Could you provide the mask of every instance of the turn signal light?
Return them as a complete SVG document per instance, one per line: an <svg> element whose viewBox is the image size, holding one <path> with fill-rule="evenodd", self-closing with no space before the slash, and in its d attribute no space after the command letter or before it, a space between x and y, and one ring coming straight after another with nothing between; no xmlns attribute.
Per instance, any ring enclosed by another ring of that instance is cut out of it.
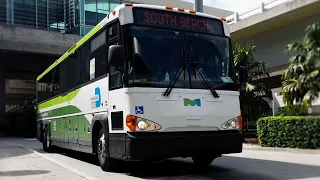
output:
<svg viewBox="0 0 320 180"><path fill-rule="evenodd" d="M126 125L131 131L135 131L136 129L136 127L137 117L132 115L127 115L126 120Z"/></svg>
<svg viewBox="0 0 320 180"><path fill-rule="evenodd" d="M174 8L171 6L166 6L165 8L169 10L172 10Z"/></svg>
<svg viewBox="0 0 320 180"><path fill-rule="evenodd" d="M150 129L154 130L158 127L154 124L151 124L150 127Z"/></svg>
<svg viewBox="0 0 320 180"><path fill-rule="evenodd" d="M239 128L242 129L243 128L243 124L242 115L239 115L237 118L239 124Z"/></svg>
<svg viewBox="0 0 320 180"><path fill-rule="evenodd" d="M184 12L184 8L178 8L178 11Z"/></svg>
<svg viewBox="0 0 320 180"><path fill-rule="evenodd" d="M129 2L125 3L125 6L133 6L133 4Z"/></svg>

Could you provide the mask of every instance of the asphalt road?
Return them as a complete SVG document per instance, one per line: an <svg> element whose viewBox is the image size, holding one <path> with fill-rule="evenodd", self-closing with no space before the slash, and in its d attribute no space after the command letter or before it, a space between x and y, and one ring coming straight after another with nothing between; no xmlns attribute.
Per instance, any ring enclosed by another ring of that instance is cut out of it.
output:
<svg viewBox="0 0 320 180"><path fill-rule="evenodd" d="M76 173L89 179L126 179L130 180L135 179L176 180L186 179L191 180L201 179L202 180L263 180L292 180L296 179L315 180L320 180L320 153L312 153L300 151L298 152L288 152L265 150L252 150L244 149L243 153L223 156L215 160L209 169L195 169L192 163L191 159L173 159L167 160L157 163L120 163L120 169L113 173L108 173L101 170L93 156L82 153L68 152L63 152L56 154L50 154L43 152L41 143L34 139L29 139L1 138L0 141L23 145L25 147L36 151L48 159Z"/></svg>

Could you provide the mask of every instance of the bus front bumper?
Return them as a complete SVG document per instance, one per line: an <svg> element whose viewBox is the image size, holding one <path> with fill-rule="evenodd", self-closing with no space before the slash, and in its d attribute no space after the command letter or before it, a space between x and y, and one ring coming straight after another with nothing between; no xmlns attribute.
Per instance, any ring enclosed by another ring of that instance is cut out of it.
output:
<svg viewBox="0 0 320 180"><path fill-rule="evenodd" d="M213 155L218 157L223 154L238 153L242 153L242 148L243 138L241 130L229 130L227 131L217 131L195 132L135 132L129 133L124 136L125 138L124 146L125 152L125 159L130 160L139 160L160 159L178 157L189 157L201 155Z"/></svg>

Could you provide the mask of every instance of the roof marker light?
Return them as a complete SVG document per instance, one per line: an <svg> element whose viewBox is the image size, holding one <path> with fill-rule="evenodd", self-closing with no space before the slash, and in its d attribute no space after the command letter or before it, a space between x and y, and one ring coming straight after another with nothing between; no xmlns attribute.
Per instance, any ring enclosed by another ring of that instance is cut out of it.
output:
<svg viewBox="0 0 320 180"><path fill-rule="evenodd" d="M169 10L172 10L174 8L171 6L166 6L165 8Z"/></svg>
<svg viewBox="0 0 320 180"><path fill-rule="evenodd" d="M178 8L178 11L184 12L184 8Z"/></svg>
<svg viewBox="0 0 320 180"><path fill-rule="evenodd" d="M189 13L196 14L196 11L194 10L189 10Z"/></svg>
<svg viewBox="0 0 320 180"><path fill-rule="evenodd" d="M112 14L115 15L116 15L116 11L112 11Z"/></svg>
<svg viewBox="0 0 320 180"><path fill-rule="evenodd" d="M126 2L125 5L126 6L132 6L134 5L130 2Z"/></svg>
<svg viewBox="0 0 320 180"><path fill-rule="evenodd" d="M222 21L226 21L226 18L222 17L221 18Z"/></svg>

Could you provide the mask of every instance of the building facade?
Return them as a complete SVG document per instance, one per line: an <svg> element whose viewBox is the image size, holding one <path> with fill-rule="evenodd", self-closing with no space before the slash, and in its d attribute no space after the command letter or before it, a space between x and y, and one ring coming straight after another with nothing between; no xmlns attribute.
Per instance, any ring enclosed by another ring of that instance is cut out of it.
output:
<svg viewBox="0 0 320 180"><path fill-rule="evenodd" d="M55 31L59 31L63 33L69 33L73 34L84 35L89 32L92 28L102 20L106 15L120 4L128 1L120 0L0 0L0 23L3 23L14 26L20 26ZM186 2L181 0L134 0L133 3L145 3L159 5L171 5L174 7L182 7L188 9L193 9L193 3ZM233 13L232 12L220 9L209 7L204 7L204 12L212 15L225 17Z"/></svg>

